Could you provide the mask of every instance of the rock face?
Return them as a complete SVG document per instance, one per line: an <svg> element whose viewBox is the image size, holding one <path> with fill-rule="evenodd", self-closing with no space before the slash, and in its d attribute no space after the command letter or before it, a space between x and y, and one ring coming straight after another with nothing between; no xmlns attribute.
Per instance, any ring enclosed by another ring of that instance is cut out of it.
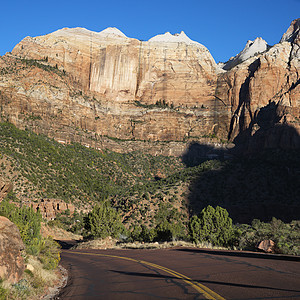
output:
<svg viewBox="0 0 300 300"><path fill-rule="evenodd" d="M225 70L229 70L235 66L245 61L251 57L256 56L261 53L265 52L269 47L266 41L261 38L257 38L253 41L249 40L246 45L244 49L238 54L234 57L229 60L223 67Z"/></svg>
<svg viewBox="0 0 300 300"><path fill-rule="evenodd" d="M24 249L24 245L21 238L20 233L16 225L6 218L1 216L0 217L0 278L8 280L11 283L17 283L22 276L25 269L23 258L20 252Z"/></svg>
<svg viewBox="0 0 300 300"><path fill-rule="evenodd" d="M201 143L208 137L217 137L223 140L237 141L236 138L247 133L247 138L251 138L260 127L257 118L261 109L274 102L278 110L278 117L272 127L283 124L295 129L299 133L299 58L299 19L294 21L280 42L269 49L265 41L259 38L252 42L248 42L246 47L227 71L217 66L209 51L202 45L189 39L183 32L175 35L168 33L154 37L147 42L129 38L115 28L108 28L98 33L81 28L65 28L47 35L33 38L27 37L16 46L12 52L0 58L0 97L2 117L22 128L29 127L38 132L55 138L62 143L76 141L99 149L108 148L119 151L142 150L169 155L181 155L185 150L185 141L195 140ZM157 149L157 142L181 142L171 152L169 145L160 145L166 149Z"/></svg>
<svg viewBox="0 0 300 300"><path fill-rule="evenodd" d="M294 21L288 31L290 33L283 36L293 36L293 39L289 38L290 41L283 40L262 54L250 58L219 77L219 89L218 93L224 97L223 101L231 103L232 111L232 115L230 127L228 134L229 140L242 143L251 141L256 139L257 135L268 137L268 140L261 141L263 148L269 148L286 145L283 148L298 148L300 144L299 137L300 98L299 73L299 51L298 53L300 36L299 29L299 19ZM291 143L284 138L286 134L291 137ZM267 119L263 120L266 115ZM266 113L269 110L270 114Z"/></svg>
<svg viewBox="0 0 300 300"><path fill-rule="evenodd" d="M75 206L72 204L65 203L64 201L57 199L44 199L37 203L31 202L29 204L35 211L39 211L42 215L42 217L48 220L51 220L55 219L56 215L59 213L65 212L68 209L71 215L73 214L75 210Z"/></svg>

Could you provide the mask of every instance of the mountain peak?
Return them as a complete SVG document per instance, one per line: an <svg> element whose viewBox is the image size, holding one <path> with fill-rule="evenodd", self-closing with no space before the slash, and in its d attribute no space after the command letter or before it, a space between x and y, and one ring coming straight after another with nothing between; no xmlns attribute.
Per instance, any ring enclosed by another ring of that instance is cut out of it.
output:
<svg viewBox="0 0 300 300"><path fill-rule="evenodd" d="M269 47L266 41L260 37L257 37L254 41L248 40L246 44L246 45L242 51L232 58L224 65L223 69L228 70L241 63L249 58L254 56L267 50L268 50Z"/></svg>
<svg viewBox="0 0 300 300"><path fill-rule="evenodd" d="M127 37L125 34L115 27L109 27L105 29L98 33L99 35L106 36L115 36L128 38Z"/></svg>
<svg viewBox="0 0 300 300"><path fill-rule="evenodd" d="M199 44L199 43L192 40L184 33L184 31L179 32L181 33L177 33L173 35L169 32L167 32L164 34L157 35L148 40L150 42L158 42L177 43L195 44Z"/></svg>
<svg viewBox="0 0 300 300"><path fill-rule="evenodd" d="M280 42L284 42L286 41L290 42L294 42L294 41L296 37L300 32L300 18L299 18L292 21L291 24L288 29L283 35L280 41Z"/></svg>

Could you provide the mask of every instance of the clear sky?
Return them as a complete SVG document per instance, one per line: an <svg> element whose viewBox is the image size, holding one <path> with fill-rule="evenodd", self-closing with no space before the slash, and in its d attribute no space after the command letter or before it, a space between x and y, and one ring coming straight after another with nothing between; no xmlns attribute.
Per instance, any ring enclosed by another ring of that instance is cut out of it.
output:
<svg viewBox="0 0 300 300"><path fill-rule="evenodd" d="M192 39L207 47L217 62L227 60L242 50L248 40L252 40L259 36L266 40L271 45L277 43L290 24L292 20L300 17L300 0L208 0L204 1L198 0L148 0L144 1L128 0L88 0L84 1L70 0L33 1L29 0L2 0L0 7L1 14L0 21L0 56L12 50L14 46L26 36L37 36L46 34L65 27L83 27L98 32L108 27L117 27L127 36L143 40L147 40L155 35L164 33L168 31L173 34L178 33L182 30Z"/></svg>

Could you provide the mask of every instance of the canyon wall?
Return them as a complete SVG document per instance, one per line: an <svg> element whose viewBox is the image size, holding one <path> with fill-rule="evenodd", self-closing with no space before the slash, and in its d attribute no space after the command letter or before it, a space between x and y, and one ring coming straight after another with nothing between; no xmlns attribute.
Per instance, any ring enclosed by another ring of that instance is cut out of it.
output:
<svg viewBox="0 0 300 300"><path fill-rule="evenodd" d="M62 143L76 141L100 149L107 148L122 152L137 150L147 151L153 154L180 155L185 151L189 141L196 141L200 143L218 143L228 141L241 141L241 136L253 137L257 133L282 125L295 130L288 142L294 148L299 146L299 103L300 99L299 76L299 19L293 22L278 44L252 56L242 52L246 60L226 70L217 65L207 49L202 45L189 39L183 32L177 35L166 34L157 36L147 41L141 41L127 37L115 28L109 28L99 33L89 31L83 28L63 29L47 35L33 38L27 37L16 46L13 51L0 58L0 95L2 119L6 119L21 128L29 127L35 131L55 138ZM262 109L272 107L274 116L267 125L261 121ZM287 145L287 141L280 138L276 143ZM274 144L267 142L262 147L268 147Z"/></svg>

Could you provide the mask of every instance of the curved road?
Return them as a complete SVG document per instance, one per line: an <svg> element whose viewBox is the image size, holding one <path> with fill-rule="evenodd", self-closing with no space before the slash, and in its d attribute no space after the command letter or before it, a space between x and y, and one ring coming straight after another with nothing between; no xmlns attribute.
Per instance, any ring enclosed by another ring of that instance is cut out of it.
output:
<svg viewBox="0 0 300 300"><path fill-rule="evenodd" d="M300 263L297 257L284 257L278 258L274 256L262 254L228 251L205 250L190 248L171 248L173 249L150 250L62 250L62 264L69 272L69 282L56 299L175 299L300 299Z"/></svg>

